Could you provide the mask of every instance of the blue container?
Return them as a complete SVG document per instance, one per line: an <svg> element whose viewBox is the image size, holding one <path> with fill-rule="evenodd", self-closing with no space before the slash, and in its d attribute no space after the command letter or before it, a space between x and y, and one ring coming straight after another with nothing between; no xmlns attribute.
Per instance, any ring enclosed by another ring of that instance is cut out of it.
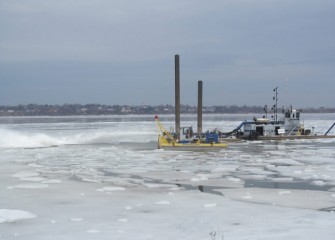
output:
<svg viewBox="0 0 335 240"><path fill-rule="evenodd" d="M206 136L206 143L218 143L218 141L219 137L217 133L207 133Z"/></svg>

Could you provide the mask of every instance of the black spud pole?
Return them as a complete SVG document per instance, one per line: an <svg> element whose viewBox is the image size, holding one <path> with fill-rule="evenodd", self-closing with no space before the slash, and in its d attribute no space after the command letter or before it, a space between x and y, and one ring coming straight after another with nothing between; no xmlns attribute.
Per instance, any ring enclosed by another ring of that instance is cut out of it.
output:
<svg viewBox="0 0 335 240"><path fill-rule="evenodd" d="M199 137L201 136L202 132L202 116L203 100L202 102L203 94L203 83L200 79L198 82L198 106L197 123L197 132Z"/></svg>
<svg viewBox="0 0 335 240"><path fill-rule="evenodd" d="M179 59L179 55L175 55L175 128L176 138L179 139L180 139L180 74Z"/></svg>

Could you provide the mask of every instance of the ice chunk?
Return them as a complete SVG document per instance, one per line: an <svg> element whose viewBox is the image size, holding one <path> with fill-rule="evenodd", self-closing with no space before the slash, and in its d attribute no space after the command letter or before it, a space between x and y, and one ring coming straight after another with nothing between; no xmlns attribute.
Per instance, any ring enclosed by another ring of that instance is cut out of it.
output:
<svg viewBox="0 0 335 240"><path fill-rule="evenodd" d="M247 199L252 199L252 197L248 191L246 194L247 195L245 195L240 198Z"/></svg>
<svg viewBox="0 0 335 240"><path fill-rule="evenodd" d="M162 201L158 201L154 203L157 205L168 205L171 203L169 201L163 200Z"/></svg>
<svg viewBox="0 0 335 240"><path fill-rule="evenodd" d="M48 184L57 184L63 182L61 180L55 179L51 179L44 181L41 183Z"/></svg>
<svg viewBox="0 0 335 240"><path fill-rule="evenodd" d="M39 173L35 172L30 172L26 171L28 172L19 172L15 174L12 175L12 177L20 178L24 178L33 177L39 176Z"/></svg>
<svg viewBox="0 0 335 240"><path fill-rule="evenodd" d="M288 191L282 190L284 191L279 191L278 194L281 195L285 194L289 194L292 192L290 191L286 190Z"/></svg>
<svg viewBox="0 0 335 240"><path fill-rule="evenodd" d="M20 178L20 180L25 181L40 182L47 180L47 178L39 177L23 177L25 178Z"/></svg>
<svg viewBox="0 0 335 240"><path fill-rule="evenodd" d="M118 223L119 222L127 223L128 221L128 219L126 218L125 218L118 219Z"/></svg>
<svg viewBox="0 0 335 240"><path fill-rule="evenodd" d="M213 173L219 173L223 172L221 173L236 171L236 169L240 166L238 165L224 165L219 167L218 167L212 170Z"/></svg>
<svg viewBox="0 0 335 240"><path fill-rule="evenodd" d="M265 161L264 162L270 163L274 165L281 166L279 165L298 166L303 166L304 164L295 160L291 159L288 159L281 158L277 159L273 159Z"/></svg>
<svg viewBox="0 0 335 240"><path fill-rule="evenodd" d="M38 183L32 183L28 184L19 184L14 186L14 188L23 189L36 189L47 188L48 186L48 184Z"/></svg>
<svg viewBox="0 0 335 240"><path fill-rule="evenodd" d="M0 209L0 223L9 222L14 222L22 220L35 218L38 217L34 214L26 211L18 210L4 209Z"/></svg>
<svg viewBox="0 0 335 240"><path fill-rule="evenodd" d="M126 189L122 187L104 187L96 190L100 192L104 192L119 191L123 191Z"/></svg>
<svg viewBox="0 0 335 240"><path fill-rule="evenodd" d="M193 182L207 181L209 179L206 177L194 177L193 179L192 177L190 181Z"/></svg>
<svg viewBox="0 0 335 240"><path fill-rule="evenodd" d="M215 203L207 203L203 205L205 209L206 208L216 207L218 205Z"/></svg>
<svg viewBox="0 0 335 240"><path fill-rule="evenodd" d="M71 218L70 221L73 222L79 222L83 221L83 218Z"/></svg>
<svg viewBox="0 0 335 240"><path fill-rule="evenodd" d="M325 182L321 180L320 180L313 181L313 184L319 186L324 186L325 184Z"/></svg>
<svg viewBox="0 0 335 240"><path fill-rule="evenodd" d="M154 188L173 188L177 186L173 184L162 184L150 183L146 183L142 185L144 185L144 186L151 189Z"/></svg>
<svg viewBox="0 0 335 240"><path fill-rule="evenodd" d="M97 233L100 233L102 231L95 229L90 229L85 232L95 234Z"/></svg>
<svg viewBox="0 0 335 240"><path fill-rule="evenodd" d="M241 180L241 179L234 177L226 177L227 180L233 182L240 182Z"/></svg>

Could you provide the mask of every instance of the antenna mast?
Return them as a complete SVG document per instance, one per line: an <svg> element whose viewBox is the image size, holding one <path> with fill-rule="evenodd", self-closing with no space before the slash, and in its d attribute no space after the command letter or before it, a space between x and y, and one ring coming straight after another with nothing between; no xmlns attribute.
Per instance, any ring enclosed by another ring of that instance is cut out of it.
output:
<svg viewBox="0 0 335 240"><path fill-rule="evenodd" d="M278 120L278 115L277 117L278 111L278 87L277 87L273 89L274 93L275 91L273 99L274 100L274 104L272 108L274 115L273 117L274 119L275 124L277 124Z"/></svg>

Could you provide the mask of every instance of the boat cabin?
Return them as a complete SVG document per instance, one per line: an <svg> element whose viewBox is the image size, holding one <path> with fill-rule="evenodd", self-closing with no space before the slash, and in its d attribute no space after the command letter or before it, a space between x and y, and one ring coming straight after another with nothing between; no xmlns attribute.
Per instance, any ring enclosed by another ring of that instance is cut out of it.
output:
<svg viewBox="0 0 335 240"><path fill-rule="evenodd" d="M249 121L244 123L242 132L238 135L243 138L254 139L260 136L268 136L270 137L278 135L278 136L301 135L306 135L310 134L310 130L304 130L304 126L300 122L300 111L291 108L283 112L283 117L277 121L274 121L264 117L262 118L254 118L253 121Z"/></svg>

